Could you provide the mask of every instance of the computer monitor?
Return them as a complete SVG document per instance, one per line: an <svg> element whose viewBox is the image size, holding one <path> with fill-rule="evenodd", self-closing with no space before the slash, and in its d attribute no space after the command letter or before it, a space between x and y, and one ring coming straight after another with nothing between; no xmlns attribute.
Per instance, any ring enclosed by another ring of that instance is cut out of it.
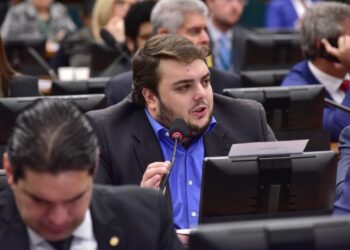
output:
<svg viewBox="0 0 350 250"><path fill-rule="evenodd" d="M18 97L0 98L0 145L5 145L12 131L17 114L24 108L38 99L60 99L69 100L73 102L84 112L92 110L99 109L106 107L104 94L92 94L90 95L80 95L58 96L48 96L26 97Z"/></svg>
<svg viewBox="0 0 350 250"><path fill-rule="evenodd" d="M208 157L204 159L201 192L199 223L205 223L283 217L307 215L326 214L331 212L333 206L337 163L337 154L332 151L320 151L316 152L305 152L301 154L289 155L238 157Z"/></svg>
<svg viewBox="0 0 350 250"><path fill-rule="evenodd" d="M288 73L290 69L274 69L270 70L255 70L241 71L240 73L242 85L244 87L255 87L276 86L280 86L284 78Z"/></svg>
<svg viewBox="0 0 350 250"><path fill-rule="evenodd" d="M110 80L110 77L97 77L95 78L91 78L87 80L71 81L58 81L56 80L52 82L51 94L54 95L69 95L84 94L103 93L107 82Z"/></svg>
<svg viewBox="0 0 350 250"><path fill-rule="evenodd" d="M350 249L350 216L333 217L327 216L319 216L315 217L310 217L259 221L224 223L201 226L190 234L189 245L189 250L201 250L205 249L216 250L345 250Z"/></svg>
<svg viewBox="0 0 350 250"><path fill-rule="evenodd" d="M43 75L49 75L48 71L47 66L42 65L35 56L39 55L41 59L47 64L47 61L45 61L46 53L46 40L4 40L4 46L8 60L14 69L23 74L38 76ZM33 55L33 52L30 52L31 49L35 51L37 55Z"/></svg>
<svg viewBox="0 0 350 250"><path fill-rule="evenodd" d="M285 69L290 69L295 64L303 59L302 52L300 46L300 32L285 32L281 33L277 32L255 32L257 33L252 33L246 37L245 43L244 56L242 66L242 70Z"/></svg>
<svg viewBox="0 0 350 250"><path fill-rule="evenodd" d="M330 140L329 133L322 128L325 91L321 85L303 85L305 86L275 87L243 88L229 89L224 89L223 94L227 96L235 98L252 99L262 103L266 112L267 121L270 126L279 140L306 139L310 139L305 151L325 150L329 150Z"/></svg>

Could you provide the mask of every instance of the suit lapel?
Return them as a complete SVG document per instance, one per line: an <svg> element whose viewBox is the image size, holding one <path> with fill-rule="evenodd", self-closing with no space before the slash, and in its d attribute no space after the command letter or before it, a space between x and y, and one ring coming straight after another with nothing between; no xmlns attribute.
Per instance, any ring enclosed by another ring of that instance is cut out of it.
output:
<svg viewBox="0 0 350 250"><path fill-rule="evenodd" d="M165 161L159 144L157 138L151 125L148 120L144 110L137 111L134 127L132 130L134 141L133 149L139 166L143 173L144 173L148 164L157 161Z"/></svg>
<svg viewBox="0 0 350 250"><path fill-rule="evenodd" d="M205 136L204 137L205 157L216 156L227 156L231 146L225 140L228 131L227 131L218 123L217 122L216 126L211 133L210 133Z"/></svg>
<svg viewBox="0 0 350 250"><path fill-rule="evenodd" d="M107 207L105 203L102 198L94 188L94 191L91 206L91 212L93 227L94 234L98 244L98 249L109 250L120 250L127 249L125 233L122 228L120 220L118 220L117 215Z"/></svg>

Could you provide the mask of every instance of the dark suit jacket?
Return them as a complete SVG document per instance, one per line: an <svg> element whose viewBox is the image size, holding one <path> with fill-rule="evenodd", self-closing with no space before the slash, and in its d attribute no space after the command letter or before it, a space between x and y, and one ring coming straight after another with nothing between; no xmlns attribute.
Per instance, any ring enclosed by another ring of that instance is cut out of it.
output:
<svg viewBox="0 0 350 250"><path fill-rule="evenodd" d="M98 134L101 149L100 156L100 165L96 181L102 183L117 185L128 184L140 184L144 172L148 164L157 161L164 161L162 152L156 136L148 120L143 108L138 107L127 98L115 105L102 110L87 112ZM214 114L217 124L213 131L204 137L205 156L227 156L230 148L233 143L238 143L274 140L275 138L270 128L267 124L264 110L260 103L251 100L235 99L214 94Z"/></svg>
<svg viewBox="0 0 350 250"><path fill-rule="evenodd" d="M91 212L94 232L98 245L98 250L119 249L137 250L141 249L146 250L162 250L183 249L174 231L170 213L166 206L161 193L150 190L142 190L137 187L113 187L101 186L95 185L91 206ZM1 193L0 198L0 235L1 249L12 250L29 250L29 237L16 207L12 191L9 189ZM112 236L117 236L120 240L118 247L110 247L109 242Z"/></svg>
<svg viewBox="0 0 350 250"><path fill-rule="evenodd" d="M326 106L325 105L323 113L323 128L330 132L332 141L338 141L340 133L346 126L350 124L350 114L335 108ZM283 81L281 86L287 86L310 85L317 85L321 84L316 78L311 71L306 60L304 60L293 67ZM342 103L345 107L350 107L350 91L348 91ZM326 97L332 100L332 98L326 90Z"/></svg>
<svg viewBox="0 0 350 250"><path fill-rule="evenodd" d="M111 79L107 84L105 90L107 101L107 106L110 106L119 102L125 98L131 91L132 79L132 70L124 73L119 74ZM225 72L214 68L210 68L211 78L211 83L214 93L221 94L224 88L236 88L241 87L241 83L240 76L234 73L229 72Z"/></svg>

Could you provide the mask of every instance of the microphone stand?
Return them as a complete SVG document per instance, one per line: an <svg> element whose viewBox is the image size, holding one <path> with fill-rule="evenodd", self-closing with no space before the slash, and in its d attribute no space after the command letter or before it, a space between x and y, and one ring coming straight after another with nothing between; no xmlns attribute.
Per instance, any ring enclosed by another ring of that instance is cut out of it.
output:
<svg viewBox="0 0 350 250"><path fill-rule="evenodd" d="M173 153L172 152L172 157L170 167L168 173L164 175L163 179L162 179L160 184L158 188L159 191L163 192L165 188L169 178L170 172L174 164L175 160L176 153L178 141L179 141L179 137L177 136L175 139Z"/></svg>

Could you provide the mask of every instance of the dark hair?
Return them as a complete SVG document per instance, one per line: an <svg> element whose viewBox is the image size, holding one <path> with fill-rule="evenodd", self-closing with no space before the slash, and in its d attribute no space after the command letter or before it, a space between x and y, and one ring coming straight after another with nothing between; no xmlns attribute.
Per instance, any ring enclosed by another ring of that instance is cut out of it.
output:
<svg viewBox="0 0 350 250"><path fill-rule="evenodd" d="M350 6L344 3L334 2L316 2L312 7L308 9L303 17L301 25L301 48L304 54L307 59L312 60L319 57L319 48L316 44L317 41L323 38L329 39L330 38L338 38L344 31L343 21L350 19Z"/></svg>
<svg viewBox="0 0 350 250"><path fill-rule="evenodd" d="M7 97L8 95L9 97L9 88L8 84L9 80L17 74L17 73L11 66L6 55L6 52L4 48L3 42L1 36L0 37L0 97L3 96Z"/></svg>
<svg viewBox="0 0 350 250"><path fill-rule="evenodd" d="M163 59L169 59L176 60L181 62L190 63L197 59L205 61L206 58L209 54L209 50L201 46L197 47L189 40L181 36L173 34L163 34L154 36L146 41L145 45L136 52L133 59L133 81L132 96L133 102L141 106L145 106L145 101L142 92L143 88L149 89L158 95L158 86L161 76L158 70L160 61Z"/></svg>
<svg viewBox="0 0 350 250"><path fill-rule="evenodd" d="M138 2L132 5L131 6L126 15L124 19L125 29L125 35L130 38L134 41L136 41L139 31L140 26L144 23L146 22L150 22L150 20L151 12L156 2L151 0L148 1Z"/></svg>
<svg viewBox="0 0 350 250"><path fill-rule="evenodd" d="M16 181L20 178L24 178L24 169L29 169L40 172L58 173L63 171L72 170L85 170L93 175L97 162L98 141L94 131L89 121L73 102L62 100L54 100L44 99L36 101L18 115L15 124L13 132L8 142L8 146L7 151L13 171L14 179Z"/></svg>

